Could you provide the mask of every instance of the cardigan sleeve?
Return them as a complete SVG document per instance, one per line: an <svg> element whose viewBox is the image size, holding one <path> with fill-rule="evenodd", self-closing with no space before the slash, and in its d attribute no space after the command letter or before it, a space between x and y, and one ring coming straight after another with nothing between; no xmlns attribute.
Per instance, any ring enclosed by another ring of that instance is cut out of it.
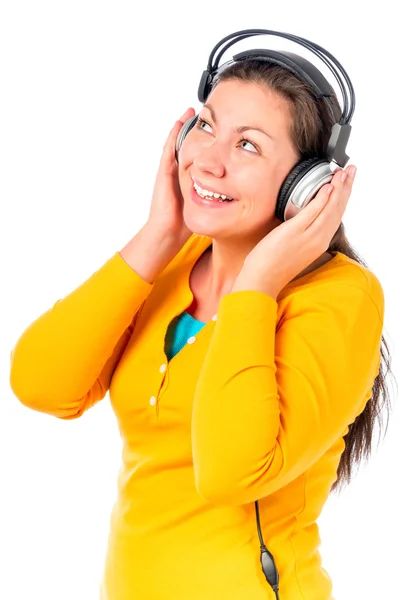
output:
<svg viewBox="0 0 400 600"><path fill-rule="evenodd" d="M109 387L113 372L132 334L137 313L155 284L142 279L124 260L117 251L109 260L86 281L64 298L57 301L54 305L31 324L21 335L11 353L10 386L21 403L32 409L64 419L78 418L89 408L104 397Z"/></svg>
<svg viewBox="0 0 400 600"><path fill-rule="evenodd" d="M307 291L296 293L277 323L277 302L265 293L253 290L241 290L222 297L217 314L217 321L206 357L202 366L194 399L192 417L192 448L196 489L203 498L212 502L239 504L253 502L274 492L299 476L321 457L363 410L372 392L373 383L379 369L384 303L383 293L378 281L373 292L351 284L334 282L310 286Z"/></svg>

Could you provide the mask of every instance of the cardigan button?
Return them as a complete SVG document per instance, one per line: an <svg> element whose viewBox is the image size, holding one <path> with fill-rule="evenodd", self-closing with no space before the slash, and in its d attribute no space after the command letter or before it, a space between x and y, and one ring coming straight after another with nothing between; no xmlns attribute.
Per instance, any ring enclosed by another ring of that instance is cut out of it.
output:
<svg viewBox="0 0 400 600"><path fill-rule="evenodd" d="M166 364L162 364L159 369L160 373L163 373L166 369L166 367L167 369Z"/></svg>
<svg viewBox="0 0 400 600"><path fill-rule="evenodd" d="M156 403L156 398L153 396L151 397L149 402L151 406L154 406Z"/></svg>
<svg viewBox="0 0 400 600"><path fill-rule="evenodd" d="M195 336L191 336L187 341L188 344L191 344L195 342L196 341L196 337Z"/></svg>

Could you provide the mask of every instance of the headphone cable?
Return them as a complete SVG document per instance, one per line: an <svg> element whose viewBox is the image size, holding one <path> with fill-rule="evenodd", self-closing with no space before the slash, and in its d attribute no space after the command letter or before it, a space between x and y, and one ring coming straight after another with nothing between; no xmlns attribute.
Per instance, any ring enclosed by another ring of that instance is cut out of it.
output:
<svg viewBox="0 0 400 600"><path fill-rule="evenodd" d="M273 556L269 551L265 545L262 534L260 523L259 515L259 511L258 500L255 503L256 510L257 528L260 541L260 548L261 552L260 559L262 567L262 570L270 586L271 586L275 593L276 600L280 600L279 593L279 577L278 573Z"/></svg>

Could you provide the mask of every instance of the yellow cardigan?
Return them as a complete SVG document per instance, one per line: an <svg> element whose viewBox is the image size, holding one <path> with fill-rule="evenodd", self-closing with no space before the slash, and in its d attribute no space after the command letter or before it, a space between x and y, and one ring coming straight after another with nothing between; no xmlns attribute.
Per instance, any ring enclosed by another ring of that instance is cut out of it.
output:
<svg viewBox="0 0 400 600"><path fill-rule="evenodd" d="M339 252L327 264L287 285L275 300L260 291L236 291L221 298L217 314L168 362L164 345L169 323L192 303L189 272L213 239L194 234L152 285L145 281L116 253L80 286L55 304L24 331L11 353L10 381L13 392L24 405L66 420L79 417L109 392L123 442L121 468L118 478L118 493L111 517L103 580L99 591L101 600L275 600L275 595L262 573L254 503L259 498L261 527L266 546L273 555L280 576L280 600L332 600L332 581L321 563L318 518L334 481L348 426L364 410L379 368L385 297L374 273Z"/></svg>

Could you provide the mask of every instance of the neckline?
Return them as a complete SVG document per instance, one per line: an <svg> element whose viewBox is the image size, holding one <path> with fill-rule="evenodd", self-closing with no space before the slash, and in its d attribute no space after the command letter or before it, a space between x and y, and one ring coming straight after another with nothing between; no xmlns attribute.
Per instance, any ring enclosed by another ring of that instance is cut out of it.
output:
<svg viewBox="0 0 400 600"><path fill-rule="evenodd" d="M209 324L214 322L213 318L206 322L200 321L196 319L186 312L186 308L188 308L193 300L193 294L190 287L190 274L196 263L200 258L204 252L212 248L213 241L211 237L195 234L193 234L193 245L189 246L189 259L186 263L186 267L183 274L186 284L183 288L186 302L190 298L190 303L185 304L185 308L182 312L198 323L203 323L204 327L201 331ZM330 260L312 271L301 276L287 283L278 295L278 299L288 290L298 286L312 279L322 273L334 267L344 259L349 259L346 255L339 251L330 251L333 255Z"/></svg>
<svg viewBox="0 0 400 600"><path fill-rule="evenodd" d="M186 310L181 313L181 318L182 316L189 317L192 321L196 321L194 322L205 325L209 321L205 322L201 321L195 318L186 311Z"/></svg>

